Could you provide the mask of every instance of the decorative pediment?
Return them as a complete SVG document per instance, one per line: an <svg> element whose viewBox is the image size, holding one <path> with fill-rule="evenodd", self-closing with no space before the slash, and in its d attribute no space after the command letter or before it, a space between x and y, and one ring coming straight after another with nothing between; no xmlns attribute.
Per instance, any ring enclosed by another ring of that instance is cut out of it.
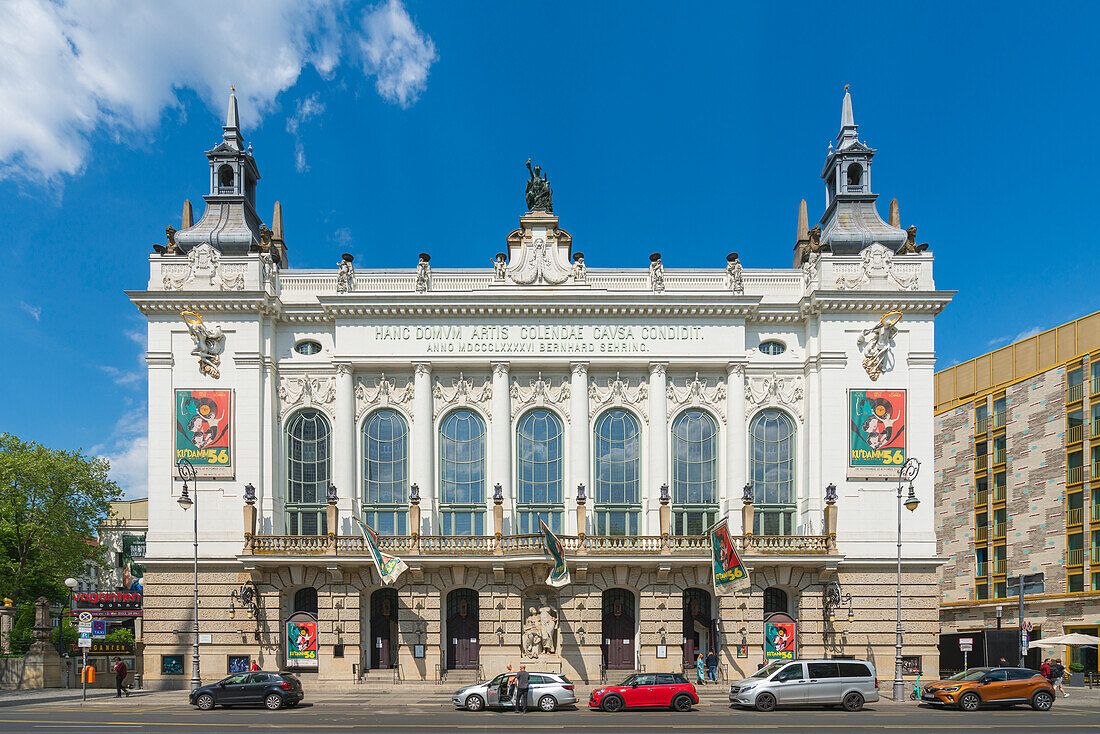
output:
<svg viewBox="0 0 1100 734"><path fill-rule="evenodd" d="M699 380L699 374L695 373L694 380L685 380L683 386L677 386L671 378L668 382L666 393L668 404L668 418L682 406L698 406L705 405L717 411L721 417L725 420L725 410L726 388L725 384L720 378L714 386L709 386L706 380Z"/></svg>
<svg viewBox="0 0 1100 734"><path fill-rule="evenodd" d="M553 405L559 408L568 420L569 414L570 383L568 379L564 379L556 386L551 382L544 380L540 371L536 380L531 380L528 386L521 386L518 380L513 380L510 390L510 396L512 400L512 417L514 418L521 412L531 407Z"/></svg>
<svg viewBox="0 0 1100 734"><path fill-rule="evenodd" d="M861 289L869 285L873 288L892 287L901 290L917 290L921 267L920 263L895 262L895 253L878 242L860 251L860 263L836 263L833 270L837 273L836 286L837 290L850 290Z"/></svg>
<svg viewBox="0 0 1100 734"><path fill-rule="evenodd" d="M617 373L614 380L609 379L604 387L599 386L593 381L589 388L589 397L593 404L593 414L609 406L621 406L626 405L634 407L640 411L644 418L648 420L648 401L649 391L648 384L641 380L633 387Z"/></svg>
<svg viewBox="0 0 1100 734"><path fill-rule="evenodd" d="M356 408L356 417L357 421L368 410L375 407L382 407L392 405L404 406L411 402L414 394L414 384L407 379L402 386L398 387L382 373L379 379L373 380L373 385L369 385L363 381L358 381L355 388Z"/></svg>
<svg viewBox="0 0 1100 734"><path fill-rule="evenodd" d="M164 290L180 290L186 287L201 289L210 288L226 291L243 290L245 286L245 265L240 263L222 265L220 261L221 253L209 244L205 242L187 252L187 263L163 263L161 271Z"/></svg>
<svg viewBox="0 0 1100 734"><path fill-rule="evenodd" d="M291 411L300 407L322 407L331 417L335 417L336 378L332 376L310 376L287 376L281 378L278 392L281 406L280 415L284 416Z"/></svg>
<svg viewBox="0 0 1100 734"><path fill-rule="evenodd" d="M561 285L567 283L581 284L586 282L586 273L582 255L578 254L579 262L571 262L572 237L564 230L559 229L557 217L545 212L533 212L521 217L521 227L509 234L507 260L495 259L494 264L497 280L517 285Z"/></svg>
<svg viewBox="0 0 1100 734"><path fill-rule="evenodd" d="M803 422L804 378L800 375L780 378L774 371L770 376L760 378L752 377L746 379L746 417L762 407L783 407L795 414L799 420Z"/></svg>
<svg viewBox="0 0 1100 734"><path fill-rule="evenodd" d="M492 395L492 383L488 379L478 386L470 382L460 372L459 380L452 380L451 386L444 386L441 380L436 380L433 386L433 396L435 408L435 417L439 417L444 411L456 406L465 405L480 406L491 421L491 414L489 406Z"/></svg>

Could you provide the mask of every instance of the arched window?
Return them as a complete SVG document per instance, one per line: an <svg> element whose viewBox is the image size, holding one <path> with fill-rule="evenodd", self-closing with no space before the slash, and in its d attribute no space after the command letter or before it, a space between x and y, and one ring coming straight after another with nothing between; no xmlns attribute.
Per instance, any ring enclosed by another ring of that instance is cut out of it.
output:
<svg viewBox="0 0 1100 734"><path fill-rule="evenodd" d="M485 424L478 414L468 409L457 409L446 415L440 426L440 500L441 530L443 535L484 535L485 496Z"/></svg>
<svg viewBox="0 0 1100 734"><path fill-rule="evenodd" d="M862 191L862 181L863 169L861 165L857 163L852 163L847 169L847 189L850 191Z"/></svg>
<svg viewBox="0 0 1100 734"><path fill-rule="evenodd" d="M293 612L307 612L316 616L318 612L318 599L316 587L306 587L299 590L295 593L293 605Z"/></svg>
<svg viewBox="0 0 1100 734"><path fill-rule="evenodd" d="M795 486L794 480L795 432L793 422L789 415L776 409L766 409L758 414L753 420L750 427L750 475L752 479L755 509L754 522L754 533L758 535L794 535Z"/></svg>
<svg viewBox="0 0 1100 734"><path fill-rule="evenodd" d="M786 614L790 613L788 596L785 590L775 587L769 587L764 590L763 601L764 617L765 619L772 614L777 612Z"/></svg>
<svg viewBox="0 0 1100 734"><path fill-rule="evenodd" d="M364 424L362 432L363 452L363 518L379 535L406 535L408 476L408 424L401 414L391 408L383 408L370 414Z"/></svg>
<svg viewBox="0 0 1100 734"><path fill-rule="evenodd" d="M637 419L628 411L621 409L611 409L600 415L596 422L594 432L595 454L595 514L597 535L636 535L638 531L640 488L640 431Z"/></svg>
<svg viewBox="0 0 1100 734"><path fill-rule="evenodd" d="M537 408L524 414L517 425L516 445L518 502L517 507L518 531L522 534L538 532L538 519L539 514L554 532L560 532L563 512L563 423L553 412L543 408Z"/></svg>
<svg viewBox="0 0 1100 734"><path fill-rule="evenodd" d="M672 531L674 535L702 535L705 529L715 522L718 510L717 500L718 488L718 449L719 437L717 421L707 412L700 409L690 409L678 414L672 425L672 498L674 514Z"/></svg>
<svg viewBox="0 0 1100 734"><path fill-rule="evenodd" d="M219 193L232 193L234 174L232 167L228 164L223 164L219 167L218 174ZM230 189L226 192L224 189Z"/></svg>
<svg viewBox="0 0 1100 734"><path fill-rule="evenodd" d="M317 409L305 409L296 413L286 425L286 527L289 535L323 535L327 533L325 508L331 473L331 429L327 418Z"/></svg>

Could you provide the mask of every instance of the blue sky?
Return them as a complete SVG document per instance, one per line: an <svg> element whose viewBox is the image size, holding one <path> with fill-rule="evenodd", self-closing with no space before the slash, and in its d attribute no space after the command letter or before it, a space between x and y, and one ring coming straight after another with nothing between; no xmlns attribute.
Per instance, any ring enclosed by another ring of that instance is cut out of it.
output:
<svg viewBox="0 0 1100 734"><path fill-rule="evenodd" d="M790 267L799 199L808 199L811 222L821 215L825 148L838 132L843 85L850 83L861 136L877 149L873 180L884 217L891 197L899 198L903 225L916 224L935 252L937 286L960 291L937 325L939 368L1098 309L1090 215L1097 195L1096 5L948 4L489 3L418 2L374 4L284 0L159 2L124 11L122 2L2 0L0 14L0 308L9 338L0 373L7 394L4 430L51 445L84 448L113 459L118 480L134 494L144 492L144 322L122 292L147 283L147 254L190 197L199 216L208 175L204 151L219 141L229 84L237 85L244 130L260 166L259 211L269 221L273 201L281 200L292 267L334 267L345 250L363 267L413 267L419 250L431 251L436 267L486 265L522 213L526 158L542 163L555 190L555 209L591 267L647 264L648 253L660 250L668 267L720 267L733 249L748 267Z"/></svg>

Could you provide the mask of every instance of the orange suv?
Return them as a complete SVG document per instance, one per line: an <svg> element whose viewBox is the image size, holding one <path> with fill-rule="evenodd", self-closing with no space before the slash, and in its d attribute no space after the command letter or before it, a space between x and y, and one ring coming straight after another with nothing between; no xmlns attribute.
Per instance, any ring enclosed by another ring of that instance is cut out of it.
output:
<svg viewBox="0 0 1100 734"><path fill-rule="evenodd" d="M995 668L983 667L969 669L943 680L936 681L924 687L921 697L923 702L935 705L955 706L964 711L975 711L980 707L990 705L1009 706L1027 703L1035 710L1046 711L1050 709L1055 697L1054 690L1050 682L1037 671L1021 668Z"/></svg>

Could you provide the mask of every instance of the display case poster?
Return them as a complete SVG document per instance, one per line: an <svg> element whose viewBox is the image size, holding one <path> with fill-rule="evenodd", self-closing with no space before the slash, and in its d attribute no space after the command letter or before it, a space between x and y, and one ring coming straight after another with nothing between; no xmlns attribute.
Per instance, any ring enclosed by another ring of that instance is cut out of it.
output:
<svg viewBox="0 0 1100 734"><path fill-rule="evenodd" d="M918 675L922 673L922 660L920 656L902 656L902 664L903 674L908 675Z"/></svg>
<svg viewBox="0 0 1100 734"><path fill-rule="evenodd" d="M796 639L797 623L785 614L775 614L765 621L765 660L793 660L796 656Z"/></svg>
<svg viewBox="0 0 1100 734"><path fill-rule="evenodd" d="M300 619L289 619L286 624L286 655L288 666L295 667L315 667L317 663L318 647L317 621Z"/></svg>
<svg viewBox="0 0 1100 734"><path fill-rule="evenodd" d="M854 390L849 390L849 477L895 478L906 459L907 419L906 390Z"/></svg>
<svg viewBox="0 0 1100 734"><path fill-rule="evenodd" d="M193 465L197 477L219 478L232 477L234 473L232 390L199 390L177 389L175 393L174 464L184 458ZM179 476L178 466L174 468L175 476Z"/></svg>

